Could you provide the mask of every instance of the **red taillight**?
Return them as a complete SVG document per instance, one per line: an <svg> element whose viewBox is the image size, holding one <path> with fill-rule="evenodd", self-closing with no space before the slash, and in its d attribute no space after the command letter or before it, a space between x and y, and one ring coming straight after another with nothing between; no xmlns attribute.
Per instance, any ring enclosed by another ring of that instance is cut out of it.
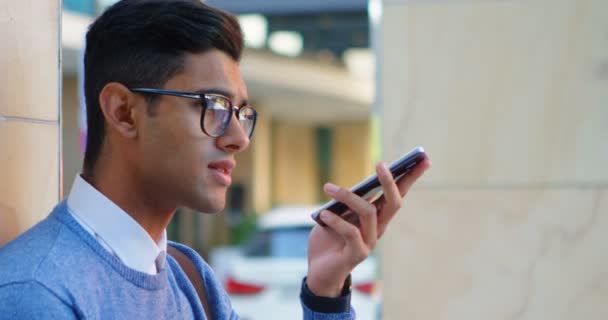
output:
<svg viewBox="0 0 608 320"><path fill-rule="evenodd" d="M246 283L237 281L231 277L226 280L226 289L229 294L238 295L250 295L257 294L264 290L264 286L260 285Z"/></svg>
<svg viewBox="0 0 608 320"><path fill-rule="evenodd" d="M370 295L374 293L375 287L375 283L373 282L368 282L370 283L365 283L354 285L354 288L362 293Z"/></svg>

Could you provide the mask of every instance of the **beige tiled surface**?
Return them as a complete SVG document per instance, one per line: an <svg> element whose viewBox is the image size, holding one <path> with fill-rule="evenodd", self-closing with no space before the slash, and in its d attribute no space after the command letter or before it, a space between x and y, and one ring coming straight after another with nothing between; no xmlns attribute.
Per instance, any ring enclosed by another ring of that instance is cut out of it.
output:
<svg viewBox="0 0 608 320"><path fill-rule="evenodd" d="M382 25L381 84L380 92L383 102L384 149L388 158L394 157L416 145L424 145L434 159L434 168L424 182L433 185L492 185L601 184L608 180L608 68L608 2L601 0L463 1L418 1L410 5L385 5Z"/></svg>
<svg viewBox="0 0 608 320"><path fill-rule="evenodd" d="M29 227L47 215L57 202L59 194L58 126L34 123L16 122L0 122L0 244Z"/></svg>
<svg viewBox="0 0 608 320"><path fill-rule="evenodd" d="M608 319L608 184L608 36L608 2L599 0L469 1L395 0L384 2L384 18L380 26L380 93L384 158L391 159L416 145L424 145L433 160L433 168L409 197L381 244L386 319L461 320L518 319Z"/></svg>
<svg viewBox="0 0 608 320"><path fill-rule="evenodd" d="M2 19L0 19L0 66L2 70L0 74L0 115L58 121L58 111L57 107L59 94L58 85L59 73L58 45L59 41L58 34L59 26L58 5L59 1L19 0L21 1L9 1L2 4Z"/></svg>
<svg viewBox="0 0 608 320"><path fill-rule="evenodd" d="M420 189L411 194L401 215L397 217L387 233L382 246L382 266L385 294L385 320L413 319L465 319L470 320L535 319L580 319L593 320L608 319L608 236L608 189L566 189L546 191L541 189L447 190Z"/></svg>

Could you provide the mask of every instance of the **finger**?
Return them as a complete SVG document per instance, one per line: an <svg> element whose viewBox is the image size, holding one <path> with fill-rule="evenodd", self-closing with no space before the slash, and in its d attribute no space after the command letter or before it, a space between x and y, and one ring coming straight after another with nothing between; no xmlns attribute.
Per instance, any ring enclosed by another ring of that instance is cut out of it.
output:
<svg viewBox="0 0 608 320"><path fill-rule="evenodd" d="M397 186L399 190L401 197L404 197L411 188L412 186L424 173L427 170L431 167L431 163L429 159L425 159L424 161L415 166L413 170L397 181Z"/></svg>
<svg viewBox="0 0 608 320"><path fill-rule="evenodd" d="M381 197L381 201L376 202L376 208L380 211L377 213L383 217L383 219L377 223L380 227L384 224L388 223L394 213L400 209L402 201L402 197L399 189L389 170L383 162L379 162L376 167L377 174L383 189L383 196Z"/></svg>
<svg viewBox="0 0 608 320"><path fill-rule="evenodd" d="M336 200L343 203L351 210L351 214L355 214L358 218L358 226L361 232L364 241L370 248L374 248L377 240L377 226L376 207L366 200L346 189L341 188L328 182L324 187L326 193ZM350 217L350 221L357 220Z"/></svg>
<svg viewBox="0 0 608 320"><path fill-rule="evenodd" d="M431 165L430 161L427 159L422 162L414 168L414 170L394 183L387 187L383 182L384 194L379 199L374 202L378 211L378 229L377 231L378 237L381 237L385 231L388 224L400 209L403 203L403 199L416 181Z"/></svg>
<svg viewBox="0 0 608 320"><path fill-rule="evenodd" d="M385 200L384 195L374 201L374 205L376 205L378 212L378 223L377 221L378 227L377 233L378 239L382 237L385 231L388 224L392 218L396 213L390 213L383 208L384 206Z"/></svg>
<svg viewBox="0 0 608 320"><path fill-rule="evenodd" d="M356 265L365 259L371 251L366 244L363 239L359 229L355 226L332 213L326 210L321 212L320 218L331 230L343 238L345 242L344 251L348 257L348 260L352 262L353 266Z"/></svg>

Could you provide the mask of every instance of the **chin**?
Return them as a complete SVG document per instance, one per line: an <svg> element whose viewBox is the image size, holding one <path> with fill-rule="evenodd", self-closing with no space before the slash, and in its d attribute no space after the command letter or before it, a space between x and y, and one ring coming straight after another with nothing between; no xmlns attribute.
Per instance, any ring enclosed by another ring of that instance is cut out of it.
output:
<svg viewBox="0 0 608 320"><path fill-rule="evenodd" d="M225 209L225 205L223 205L219 206L208 207L208 209L204 210L200 210L201 212L206 213L213 214L217 214L224 210Z"/></svg>
<svg viewBox="0 0 608 320"><path fill-rule="evenodd" d="M226 203L226 199L228 188L226 187L219 187L211 184L201 183L194 186L183 191L182 198L183 199L182 206L187 207L195 211L213 214L218 213L225 209Z"/></svg>
<svg viewBox="0 0 608 320"><path fill-rule="evenodd" d="M225 199L225 195L221 196L217 195L215 197L211 197L207 196L199 197L192 205L188 205L188 207L196 211L205 213L214 214L221 212L225 207L226 203Z"/></svg>

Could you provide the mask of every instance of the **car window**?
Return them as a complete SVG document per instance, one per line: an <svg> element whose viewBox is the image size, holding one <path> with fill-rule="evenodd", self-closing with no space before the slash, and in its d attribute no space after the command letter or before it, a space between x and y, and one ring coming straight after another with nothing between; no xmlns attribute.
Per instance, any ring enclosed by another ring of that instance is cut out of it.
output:
<svg viewBox="0 0 608 320"><path fill-rule="evenodd" d="M312 227L295 227L293 228L281 228L259 231L252 237L244 249L245 255L251 257L272 257L285 258L306 257L308 237Z"/></svg>

